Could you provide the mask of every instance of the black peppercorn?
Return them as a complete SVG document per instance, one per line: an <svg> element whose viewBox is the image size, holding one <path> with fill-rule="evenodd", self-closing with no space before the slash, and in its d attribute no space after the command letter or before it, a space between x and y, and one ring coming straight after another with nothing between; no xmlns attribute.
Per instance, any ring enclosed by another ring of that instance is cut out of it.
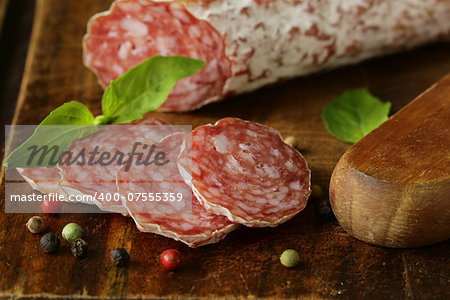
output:
<svg viewBox="0 0 450 300"><path fill-rule="evenodd" d="M40 245L42 249L46 252L53 252L57 250L60 246L60 241L59 237L55 234L51 232L47 233L40 239Z"/></svg>
<svg viewBox="0 0 450 300"><path fill-rule="evenodd" d="M76 239L71 245L71 251L74 256L78 258L84 258L86 255L88 247L88 243L82 239L80 238L78 239Z"/></svg>
<svg viewBox="0 0 450 300"><path fill-rule="evenodd" d="M330 208L330 203L326 200L322 200L317 202L316 210L318 215L318 219L320 223L324 223L328 221L333 217L333 213L331 207Z"/></svg>
<svg viewBox="0 0 450 300"><path fill-rule="evenodd" d="M117 266L121 267L125 266L128 262L130 258L129 254L127 252L124 248L116 248L110 252L111 261Z"/></svg>

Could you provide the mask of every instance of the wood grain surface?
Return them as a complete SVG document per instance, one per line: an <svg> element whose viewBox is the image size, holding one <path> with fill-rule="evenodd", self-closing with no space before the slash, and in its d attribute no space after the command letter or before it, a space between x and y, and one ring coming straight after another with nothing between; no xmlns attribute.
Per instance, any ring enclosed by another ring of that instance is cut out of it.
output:
<svg viewBox="0 0 450 300"><path fill-rule="evenodd" d="M393 116L354 145L342 156L333 172L330 184L330 201L337 219L342 227L353 236L369 243L382 246L408 248L434 244L450 238L450 82L450 74L415 99Z"/></svg>
<svg viewBox="0 0 450 300"><path fill-rule="evenodd" d="M118 215L70 215L44 216L50 230L59 233L66 222L76 222L85 228L89 249L88 258L79 261L71 255L66 243L56 254L46 254L38 247L39 236L29 234L24 225L30 215L0 213L0 298L41 298L45 297L92 298L126 297L135 298L260 298L369 299L448 299L450 295L450 241L424 248L401 250L371 246L349 236L335 221L321 222L315 212L316 199L312 199L305 210L288 222L276 228L254 229L244 228L232 233L221 243L195 249L191 249L178 242L157 235L140 233L129 218ZM152 114L174 124L190 124L194 126L211 122L223 117L232 116L259 122L280 130L283 135L296 135L300 140L302 151L312 170L312 181L326 190L334 165L350 145L338 141L327 133L320 119L322 107L346 89L363 86L384 100L393 102L394 113L450 70L450 44L438 44L429 47L376 60L326 73L293 80L205 107L195 112L182 114L156 113ZM23 81L13 124L37 124L53 109L72 98L88 105L94 113L100 113L100 99L102 92L93 75L81 63L81 40L88 17L107 8L111 1L89 0L68 1L54 0L38 0L31 42ZM178 248L184 255L185 267L177 272L166 272L159 266L158 255L167 248ZM131 255L131 264L126 268L117 268L109 262L109 251L117 247L125 247ZM301 257L301 264L293 269L285 269L279 262L280 253L287 248L298 249Z"/></svg>

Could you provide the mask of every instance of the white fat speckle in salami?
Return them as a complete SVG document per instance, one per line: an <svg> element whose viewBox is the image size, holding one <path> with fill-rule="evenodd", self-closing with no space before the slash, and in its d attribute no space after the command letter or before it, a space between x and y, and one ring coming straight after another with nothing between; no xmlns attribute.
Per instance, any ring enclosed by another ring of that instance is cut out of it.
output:
<svg viewBox="0 0 450 300"><path fill-rule="evenodd" d="M127 58L132 48L132 45L128 40L120 45L120 48L118 54L119 58L123 60Z"/></svg>
<svg viewBox="0 0 450 300"><path fill-rule="evenodd" d="M124 70L121 66L115 64L115 65L112 66L112 70L117 74L121 74L125 71Z"/></svg>
<svg viewBox="0 0 450 300"><path fill-rule="evenodd" d="M213 142L216 149L219 153L226 153L228 152L228 148L227 147L229 143L226 136L223 134L213 137Z"/></svg>
<svg viewBox="0 0 450 300"><path fill-rule="evenodd" d="M191 26L190 25L189 30L190 35L196 38L200 37L201 35L201 31L195 26Z"/></svg>
<svg viewBox="0 0 450 300"><path fill-rule="evenodd" d="M299 190L300 188L300 183L297 181L293 181L295 182L291 182L289 185L291 189L295 190Z"/></svg>
<svg viewBox="0 0 450 300"><path fill-rule="evenodd" d="M144 37L148 34L148 30L147 26L143 23L137 20L131 19L123 19L121 22L121 26L124 30L128 31L127 35L128 34L132 36Z"/></svg>
<svg viewBox="0 0 450 300"><path fill-rule="evenodd" d="M299 152L283 142L282 138L278 132L262 125L233 118L226 118L219 121L214 125L199 126L192 133L192 151L183 151L178 161L180 169L191 170L191 165L185 165L186 157L192 157L192 165L199 169L189 178L184 178L191 184L196 196L208 211L226 216L232 221L252 227L275 226L288 220L304 208L310 193L310 172L304 159ZM284 163L289 161L289 169ZM223 141L227 141L227 146L223 145ZM223 160L224 164L218 163ZM275 155L273 149L277 150Z"/></svg>
<svg viewBox="0 0 450 300"><path fill-rule="evenodd" d="M192 247L196 247L217 242L221 240L231 231L237 228L237 225L229 221L226 217L217 215L207 212L192 193L191 188L185 183L178 170L177 161L185 134L176 133L165 138L158 145L157 151L163 151L170 162L163 166L148 166L142 169L133 166L126 172L122 167L117 176L117 184L119 192L126 198L129 194L144 193L181 193L183 197L182 201L130 201L124 200L123 203L141 231L154 233L176 239ZM209 191L213 193L214 189Z"/></svg>

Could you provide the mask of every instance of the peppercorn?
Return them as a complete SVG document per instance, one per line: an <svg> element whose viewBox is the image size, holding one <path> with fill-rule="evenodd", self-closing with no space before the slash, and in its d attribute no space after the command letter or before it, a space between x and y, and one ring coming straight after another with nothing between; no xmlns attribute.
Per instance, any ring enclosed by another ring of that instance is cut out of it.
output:
<svg viewBox="0 0 450 300"><path fill-rule="evenodd" d="M289 136L284 139L284 141L285 143L295 148L298 148L299 146L299 142L297 138L293 136Z"/></svg>
<svg viewBox="0 0 450 300"><path fill-rule="evenodd" d="M319 222L323 223L329 220L333 215L332 208L331 210L330 204L328 200L322 200L318 202L317 201L316 209L318 216Z"/></svg>
<svg viewBox="0 0 450 300"><path fill-rule="evenodd" d="M126 250L123 248L116 248L110 252L111 261L117 266L122 267L127 265L130 259L130 257Z"/></svg>
<svg viewBox="0 0 450 300"><path fill-rule="evenodd" d="M76 239L71 245L71 251L74 256L78 258L84 258L86 255L88 247L88 243L82 239L80 238L78 239Z"/></svg>
<svg viewBox="0 0 450 300"><path fill-rule="evenodd" d="M81 238L83 235L83 231L80 225L79 225L75 223L69 223L63 228L62 233L63 238L70 243L74 242L77 239Z"/></svg>
<svg viewBox="0 0 450 300"><path fill-rule="evenodd" d="M163 267L169 271L173 271L179 269L182 265L182 255L178 250L172 249L168 249L161 253L160 257L160 261Z"/></svg>
<svg viewBox="0 0 450 300"><path fill-rule="evenodd" d="M40 239L40 245L42 249L46 252L53 252L57 250L60 246L60 241L59 237L55 234L51 232L47 233Z"/></svg>
<svg viewBox="0 0 450 300"><path fill-rule="evenodd" d="M294 267L299 264L300 259L299 254L297 251L290 249L286 250L285 250L280 257L280 262L286 267L290 268Z"/></svg>
<svg viewBox="0 0 450 300"><path fill-rule="evenodd" d="M45 229L45 224L42 218L38 216L34 216L28 220L26 224L27 227L31 233L40 233L44 231Z"/></svg>

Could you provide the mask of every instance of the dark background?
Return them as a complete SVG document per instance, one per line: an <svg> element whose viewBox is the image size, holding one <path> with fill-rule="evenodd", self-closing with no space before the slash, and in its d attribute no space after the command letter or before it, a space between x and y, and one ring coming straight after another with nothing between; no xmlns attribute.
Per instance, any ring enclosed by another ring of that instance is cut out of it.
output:
<svg viewBox="0 0 450 300"><path fill-rule="evenodd" d="M0 19L1 24L0 43L0 58L1 62L0 67L0 93L1 105L0 109L2 125L6 125L11 124L15 109L17 99L19 92L25 61L31 33L35 4L35 0L0 0ZM1 155L3 158L4 146L4 127L2 126L1 147ZM1 16L4 16L2 21Z"/></svg>
<svg viewBox="0 0 450 300"><path fill-rule="evenodd" d="M4 134L5 136L4 125L11 124L20 88L31 33L35 4L35 0L0 0L0 20L1 24L0 29L0 61L0 92L1 106L0 108L2 124L1 147L1 157L3 157L5 142Z"/></svg>

